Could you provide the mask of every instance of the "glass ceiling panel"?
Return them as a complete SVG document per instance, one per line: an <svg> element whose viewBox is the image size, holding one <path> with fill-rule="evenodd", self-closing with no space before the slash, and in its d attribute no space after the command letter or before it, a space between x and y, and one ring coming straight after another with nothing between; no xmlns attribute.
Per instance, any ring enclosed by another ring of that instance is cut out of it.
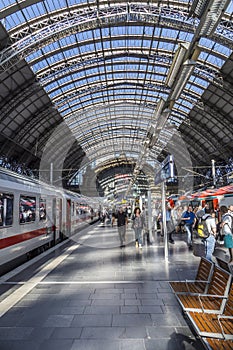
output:
<svg viewBox="0 0 233 350"><path fill-rule="evenodd" d="M148 22L138 17L136 7L149 6L147 2L133 4L135 13L135 24L131 18L124 26L121 22L106 23L102 28L98 23L98 28L88 29L88 26L74 34L69 34L65 37L54 36L54 41L47 40L46 31L42 32L45 37L35 48L35 53L31 50L25 59L29 63L38 79L58 110L75 133L81 137L81 145L86 145L94 148L94 143L109 143L114 150L130 140L132 149L135 141L140 144L145 137L151 124L155 123L153 116L157 104L161 97L166 101L170 94L175 88L175 84L171 89L172 83L165 85L165 81L170 69L172 61L181 42L191 43L195 36L191 32L199 23L201 19L190 20L187 14L191 4L191 0L183 0L171 2L163 1L156 3L151 3L151 8L155 5L153 15L155 20L161 20L159 26L152 24L150 8L146 7L145 18L149 18ZM220 70L226 59L233 52L227 46L215 41L217 31L210 39L204 37L199 40L198 45L201 49L196 68L189 77L181 94L175 98L175 102L168 120L178 125L186 120L190 111L206 89L211 81ZM24 8L20 11L13 13L3 21L8 30L20 24L26 24L25 29L30 25L30 21L38 17L38 21L44 14L73 5L85 3L90 4L101 5L101 9L113 6L126 6L127 2L117 2L74 0L45 0ZM166 143L172 132L162 130L162 142ZM1 7L17 3L13 1L1 1ZM110 140L113 136L119 140L119 146L115 144L116 140ZM104 108L102 107L116 104L116 107ZM232 1L227 11L233 10ZM156 5L161 6L161 12L157 11ZM152 105L150 109L145 109L146 104ZM22 40L15 35L14 40ZM98 151L102 146L96 145ZM158 145L157 152L161 150ZM30 30L33 34L34 27ZM182 4L188 4L182 8Z"/></svg>
<svg viewBox="0 0 233 350"><path fill-rule="evenodd" d="M14 3L16 1L14 0L2 0L0 3L0 9L2 9Z"/></svg>
<svg viewBox="0 0 233 350"><path fill-rule="evenodd" d="M232 14L233 10L233 1L231 1L228 6L226 10L227 13Z"/></svg>
<svg viewBox="0 0 233 350"><path fill-rule="evenodd" d="M140 90L138 90L135 94L135 90L125 90L121 91L117 90L118 91L112 90L110 88L110 90L97 93L88 94L82 97L82 96L68 104L66 104L59 108L59 110L64 117L73 110L73 112L77 109L82 108L85 103L86 107L87 105L91 105L98 102L102 104L113 101L113 102L122 101L132 101L136 100L140 101L143 96ZM153 96L144 96L147 100L147 102L154 102L155 105L157 101L157 97ZM116 94L117 91L117 96Z"/></svg>
<svg viewBox="0 0 233 350"><path fill-rule="evenodd" d="M203 86L203 88L207 88L208 84L209 85L208 81L205 80L198 77L192 76L190 77L190 81L194 82L195 84L201 86L199 87Z"/></svg>

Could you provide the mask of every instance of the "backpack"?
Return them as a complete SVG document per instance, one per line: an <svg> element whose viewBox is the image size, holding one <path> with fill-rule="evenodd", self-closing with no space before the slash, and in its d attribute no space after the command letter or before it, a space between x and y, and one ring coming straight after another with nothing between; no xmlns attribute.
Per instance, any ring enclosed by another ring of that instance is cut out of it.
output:
<svg viewBox="0 0 233 350"><path fill-rule="evenodd" d="M232 235L233 233L233 219L232 215L231 215L228 213L227 213L223 215L222 219L226 217L227 216L229 216L231 220L231 227L228 223L227 225L230 227Z"/></svg>
<svg viewBox="0 0 233 350"><path fill-rule="evenodd" d="M197 232L199 237L203 239L205 239L209 237L210 233L207 226L206 220L212 216L210 215L209 215L204 218L200 218L197 226Z"/></svg>

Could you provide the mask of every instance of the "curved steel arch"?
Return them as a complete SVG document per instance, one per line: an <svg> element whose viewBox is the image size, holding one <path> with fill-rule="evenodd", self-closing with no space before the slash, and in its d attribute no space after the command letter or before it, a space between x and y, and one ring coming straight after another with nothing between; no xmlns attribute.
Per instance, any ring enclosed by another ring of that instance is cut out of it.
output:
<svg viewBox="0 0 233 350"><path fill-rule="evenodd" d="M96 12L99 16L99 28L105 28L109 25L112 25L116 27L121 25L125 17L123 16L127 15L127 20L123 23L127 26L135 26L135 24L146 26L150 26L155 25L161 28L165 22L165 27L170 28L182 30L181 25L181 17L186 18L187 13L188 13L186 4L182 7L182 11L178 11L177 8L171 9L165 7L165 2L161 1L162 6L157 8L154 6L149 6L141 4L137 5L133 4L129 4L124 14L123 7L119 4L116 6L111 6L108 13L107 7L103 7L101 10L96 7ZM38 38L38 46L33 47L32 41L27 41L26 35L28 34L26 26L32 24L31 29L33 33L31 38L28 37L30 40L37 37L33 36L38 28L36 22L36 18L31 22L29 21L22 26L21 25L22 31L15 34L17 29L19 28L15 28L8 33L12 34L12 39L18 40L18 39L22 40L18 43L26 46L20 46L21 50L22 48L20 59L27 56L30 52L31 49L41 48L51 40L64 36L68 33L68 28L65 26L68 25L68 22L72 24L71 33L81 18L82 17L83 21L86 14L87 16L95 11L95 8L93 7L82 6L83 12L77 13L77 18L71 17L72 15L70 12L67 16L67 23L60 21L65 17L64 10L60 10L55 12L56 17L52 18L53 14L51 13L50 19L56 26L56 30L53 38L51 33L47 32L48 36L46 36L46 31L42 30L41 34L44 34L44 37ZM201 76L209 82L213 81L219 83L219 86L221 86L221 81L222 77L218 70L214 71L214 65L208 64L205 61L202 67L200 63L200 65L196 67L192 75ZM145 103L152 108L157 106L159 95L154 97L154 105L153 103L152 94L150 98L148 91L153 91L153 82L157 80L146 82L147 85L144 86L144 95L140 95L138 100L136 102L134 95L131 94L131 98L134 103L138 103L139 105ZM200 96L194 91L189 91L187 87L183 94L181 100L177 100L177 108L175 106L170 119L178 113L183 117L187 119L187 115L182 109L179 113L179 106L181 107L182 103L182 98L184 102L186 98L193 101L197 101ZM224 33L226 39L225 43L230 44L227 46L232 47L231 36L232 28L227 20L228 19L224 19L225 23L222 27L222 22L221 22L215 33L210 37L218 43L222 37L220 30L222 28L227 28L225 35ZM108 135L108 128L103 126L103 135L101 132L97 135L101 141L95 145L95 150L99 150L100 153L103 152L105 146L108 145L108 142L111 138L111 132L115 133L113 128ZM108 96L105 100L103 97L102 101L98 101L97 93L93 101L99 109L105 102L111 103L110 97L111 99L112 97L114 104L116 100L116 95L119 90L119 86L115 85L115 91L111 92L112 91L107 92ZM89 57L89 61L84 62L82 69L85 73L85 67L87 67L94 63L99 66L101 57ZM194 19L188 19L184 26L184 30L190 33L195 33L196 22L192 24L194 24L191 30L191 22ZM42 74L41 77L45 78L52 72L56 73L61 73L61 70L56 71L53 66L50 71L42 70ZM138 145L143 140L143 136L147 131L146 127L143 126L143 133L139 135L135 135L131 138L132 140L138 137ZM13 53L12 51L12 55L8 60L9 65L14 62L14 58L16 58L17 52ZM66 100L61 101L62 103L71 102L74 97L78 95L73 95L67 96ZM87 30L89 23L86 23L91 20L89 18L81 29L81 22L79 22L81 31ZM119 150L123 149L122 145L119 141L119 137L116 141L120 143L118 144L115 143L115 138L112 142ZM217 137L216 147L218 148L222 146L221 140ZM125 141L129 134L122 134L121 142L125 142ZM44 19L45 19L44 25L49 24L49 15L47 14ZM84 123L86 130L91 131L90 124L88 128L88 122ZM90 104L86 105L79 106L81 111L81 107L88 110ZM86 101L90 94L90 90L88 96L88 90L82 92L86 95ZM73 119L68 115L64 118L69 122ZM157 145L155 150L153 147L152 150L156 153L161 146ZM90 83L90 88L99 88L93 82L92 85ZM147 120L145 115L142 115L143 122L146 123ZM201 144L199 135L197 135L198 143L197 147ZM22 130L20 133L22 141L24 136ZM103 116L97 121L102 124ZM95 20L95 28L97 28L97 17ZM164 14L168 14L169 18L165 19ZM177 2L173 2L173 6L180 4ZM211 50L209 51L215 56L215 51ZM108 61L104 60L102 64L106 65ZM13 49L15 46L17 51L17 42L12 47ZM107 83L117 82L117 80L113 80ZM198 83L192 82L192 85L198 85ZM118 117L117 113L115 111L115 119ZM81 7L77 5L77 9L81 9ZM126 97L126 103L130 100ZM76 110L76 106L74 104L73 109ZM63 23L64 24L64 33L62 27ZM132 129L132 124L129 124L130 128ZM85 14L84 9L88 8ZM87 140L88 143L94 140L91 140ZM105 2L104 6L107 6L107 2ZM102 54L104 57L104 52L102 49ZM221 55L216 53L216 57ZM66 61L64 64L70 65ZM114 119L112 116L112 121L114 124ZM131 50L130 45L127 49ZM165 60L161 63L166 64ZM3 62L0 57L0 65L2 61ZM74 69L77 67L70 66ZM150 52L150 48L149 48L147 52ZM216 134L212 133L212 137ZM162 134L163 138L167 135L163 135ZM173 56L172 53L169 58ZM147 57L147 64L149 61ZM48 85L46 82L44 86ZM66 110L62 112L65 114ZM103 88L101 91L104 93ZM42 23L38 23L39 26ZM4 51L3 54L2 59L4 56ZM130 80L129 83L133 83ZM142 100L145 98L145 102ZM31 62L36 62L32 60ZM63 71L65 74L67 72ZM58 77L56 75L56 80ZM163 76L166 77L166 74ZM87 55L84 57L88 57ZM133 114L131 117L133 118Z"/></svg>
<svg viewBox="0 0 233 350"><path fill-rule="evenodd" d="M145 62L132 60L132 61L127 60L127 65L134 64L139 64L140 66L147 65L151 66L155 64L164 67L168 69L172 61L172 56L167 54L166 56L157 54L157 60L154 55L153 57L149 57L153 55L146 55L143 53L138 52L137 55L132 55L135 48L130 50L131 52L130 54L126 53L123 48L122 53L114 55L109 55L107 58L104 51L95 51L95 56L99 57L95 59L88 59L85 61L82 55L82 59L79 59L79 63L75 62L76 57L71 57L55 63L53 66L47 66L40 70L36 72L37 78L41 85L45 87L55 80L61 79L71 74L75 74L84 70L85 69L91 69L95 67L105 67L119 65L122 61L112 61L116 58L136 57L145 59ZM201 62L199 64L198 62L194 71L198 75L208 81L216 83L221 86L223 85L223 78L220 70L212 67L208 63L208 61L206 65ZM153 74L161 75L165 76L158 71ZM54 88L48 92L51 93L57 89ZM138 49L139 52L142 49ZM122 63L125 62L123 59Z"/></svg>
<svg viewBox="0 0 233 350"><path fill-rule="evenodd" d="M71 78L73 80L67 80L58 87L52 89L47 92L51 94L56 91L61 89L66 86L83 81L89 78L92 80L89 83L88 87L85 88L86 84L75 86L68 90L64 91L60 91L60 93L52 97L53 101L57 106L60 104L64 104L67 99L71 99L76 96L83 95L87 93L93 93L97 91L108 89L119 86L134 86L136 85L143 88L147 90L158 91L164 94L169 94L170 90L171 90L168 86L164 85L164 82L156 79L145 82L145 81L149 80L142 77L138 79L137 73L144 73L143 71L128 70L127 72L130 76L131 73L137 75L133 77L128 78L126 82L125 79L118 77L110 79L106 78L106 83L102 81L100 83L92 78L99 77L99 73L94 73L83 77ZM109 73L105 74L106 76L110 75L121 74L125 73L125 70L119 69L118 71L117 68L114 72L110 71ZM164 77L165 76L159 73L148 72L151 74L151 78L156 75L160 75ZM194 81L193 80L192 85L195 86L202 86ZM194 69L193 76L199 77ZM77 86L80 89L77 93ZM65 95L64 99L60 98ZM145 71L145 75L148 73ZM192 94L192 91L189 92Z"/></svg>
<svg viewBox="0 0 233 350"><path fill-rule="evenodd" d="M121 148L117 148L113 150L109 149L103 148L104 149L99 148L91 150L87 157L84 157L82 163L81 168L85 168L86 166L91 164L97 160L97 167L100 165L108 163L110 159L110 161L114 161L114 159L125 159L127 162L136 163L136 162L138 155L138 151L134 150L130 148L127 149L127 146L125 149L127 154L128 151L131 155L124 158L121 158L121 154L122 150ZM150 163L152 161L156 163L157 165L160 162L156 159L149 159ZM151 164L147 163L145 164L149 165ZM131 156L134 154L135 157ZM117 147L117 142L116 145Z"/></svg>
<svg viewBox="0 0 233 350"><path fill-rule="evenodd" d="M37 26L32 22L33 26L27 25L26 29L23 27L23 33L20 33L20 28L16 28L16 34L14 38L13 32L10 31L11 39L17 41L2 52L0 59L0 72L9 68L17 62L17 58L21 59L25 58L32 53L48 44L65 37L69 34L74 34L78 31L83 31L90 29L116 24L122 23L130 25L130 23L136 23L169 27L181 30L185 27L186 32L194 33L195 21L189 15L187 11L184 15L178 10L148 6L134 6L134 4L128 4L130 5L101 8L101 10L82 14L71 17L67 11L63 12L64 19L61 21L62 13L59 13L59 20L50 16L46 16L42 30L41 27L42 25L41 20L36 19ZM162 16L169 13L172 18ZM34 29L34 34L30 32Z"/></svg>
<svg viewBox="0 0 233 350"><path fill-rule="evenodd" d="M50 83L53 79L58 78L84 68L89 68L95 65L107 64L106 62L112 59L133 57L146 60L145 62L152 64L156 62L156 64L167 65L171 64L173 55L161 49L157 50L152 54L150 49L146 50L145 47L142 53L141 48L134 47L130 49L130 51L123 48L113 48L109 49L97 50L91 55L91 52L82 53L82 57L70 57L65 60L54 63L54 65L47 66L42 69L37 71L37 77L43 87L44 86ZM33 60L32 63L36 62L38 60Z"/></svg>
<svg viewBox="0 0 233 350"><path fill-rule="evenodd" d="M121 78L112 80L107 83L99 83L94 81L85 88L85 84L83 84L83 90L81 85L81 90L77 91L77 87L73 87L71 90L67 90L66 93L61 92L58 96L53 99L53 102L56 107L59 108L71 101L83 96L85 96L96 93L101 92L108 90L113 90L118 87L124 88L125 90L129 89L133 87L143 88L145 90L145 94L148 100L150 96L147 92L151 91L151 96L154 97L153 92L162 93L168 95L170 89L164 86L161 82L157 84L147 83L149 84L143 84L144 80L142 79L138 79L136 77L130 81L125 82L125 80Z"/></svg>
<svg viewBox="0 0 233 350"><path fill-rule="evenodd" d="M120 145L121 143L127 143L127 138L131 136L129 131L124 133L126 134L122 134L122 130L127 130L127 129L127 128L117 127L119 128L115 128L113 132L109 133L109 130L106 129L106 135L104 139L103 138L104 130L101 130L101 134L97 133L96 132L94 137L93 132L94 131L90 130L89 129L88 133L83 134L83 138L81 134L80 136L79 134L79 142L84 150L89 150L93 144L96 148L98 144L101 144L108 143L109 140L111 140L110 144L114 144L114 140L118 139L118 140L117 144ZM138 137L140 136L134 135L134 141L135 145L136 145L138 141L139 149L139 150L142 148L140 147L143 137ZM145 130L144 129L141 131L145 133ZM121 140L126 140L123 142L121 142ZM131 130L130 126L128 129L129 130ZM147 135L145 134L144 138Z"/></svg>
<svg viewBox="0 0 233 350"><path fill-rule="evenodd" d="M114 101L112 100L111 102L110 100L107 106L106 105L103 101L98 103L93 103L93 105L85 107L85 111L82 109L78 110L80 111L71 112L71 113L66 115L64 119L66 121L68 120L77 114L87 113L93 110L93 111L100 110L98 109L104 107L107 108L111 108L114 106L118 106L125 102L124 100ZM132 105L143 108L145 107L146 108L151 109L152 114L153 113L157 104L158 103L154 103L145 101L138 101L134 99L129 100L128 98L127 102L127 106Z"/></svg>
<svg viewBox="0 0 233 350"><path fill-rule="evenodd" d="M33 84L33 81L28 81L27 86L26 84L22 86L21 85L21 89L16 89L7 103L3 98L1 105L1 122L3 122L8 116L11 112L15 110L18 105L31 97L36 93L40 91L40 86L38 85Z"/></svg>

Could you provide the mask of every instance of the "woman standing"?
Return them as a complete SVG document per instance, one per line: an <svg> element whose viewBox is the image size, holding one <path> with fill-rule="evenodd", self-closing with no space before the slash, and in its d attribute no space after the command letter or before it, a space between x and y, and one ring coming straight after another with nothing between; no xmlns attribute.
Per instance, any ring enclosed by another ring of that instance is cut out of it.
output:
<svg viewBox="0 0 233 350"><path fill-rule="evenodd" d="M135 242L137 248L139 246L141 249L142 245L142 232L144 224L144 216L143 216L139 207L137 207L134 209L134 213L132 218L133 222L133 224L132 228L134 229L135 235Z"/></svg>
<svg viewBox="0 0 233 350"><path fill-rule="evenodd" d="M229 262L227 263L233 264L233 234L232 230L233 224L233 205L229 205L228 210L228 212L223 215L222 218L222 222L221 227L222 225L222 231L224 235L224 246L229 249Z"/></svg>

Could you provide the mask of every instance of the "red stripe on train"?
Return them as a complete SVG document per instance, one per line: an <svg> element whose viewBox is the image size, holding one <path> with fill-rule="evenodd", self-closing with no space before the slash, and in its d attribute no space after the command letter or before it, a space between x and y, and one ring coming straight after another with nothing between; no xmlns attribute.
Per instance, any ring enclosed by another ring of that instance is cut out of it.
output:
<svg viewBox="0 0 233 350"><path fill-rule="evenodd" d="M0 249L1 249L26 241L39 236L43 235L47 233L47 228L43 228L36 230L27 232L25 233L19 234L9 237L1 239L0 240Z"/></svg>

